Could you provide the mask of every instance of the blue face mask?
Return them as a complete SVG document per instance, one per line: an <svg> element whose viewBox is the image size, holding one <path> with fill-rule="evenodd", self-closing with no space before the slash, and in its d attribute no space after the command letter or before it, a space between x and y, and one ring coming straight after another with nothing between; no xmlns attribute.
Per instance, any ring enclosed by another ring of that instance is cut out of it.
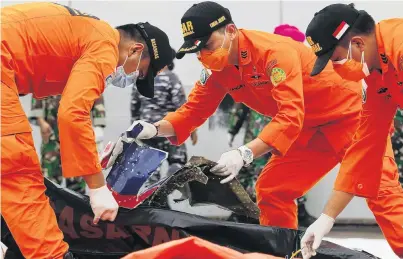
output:
<svg viewBox="0 0 403 259"><path fill-rule="evenodd" d="M128 58L129 57L127 57L122 65L116 68L116 71L110 76L106 79L106 86L110 86L110 85L121 88L130 87L135 86L137 80L139 76L139 70L138 70L142 54L141 52L137 67L135 71L129 74L127 74L124 70L124 66Z"/></svg>

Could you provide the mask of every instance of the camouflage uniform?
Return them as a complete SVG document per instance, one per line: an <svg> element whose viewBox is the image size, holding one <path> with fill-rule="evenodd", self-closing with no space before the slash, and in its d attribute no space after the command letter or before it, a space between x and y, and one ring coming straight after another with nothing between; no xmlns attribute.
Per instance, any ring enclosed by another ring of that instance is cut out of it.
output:
<svg viewBox="0 0 403 259"><path fill-rule="evenodd" d="M257 137L258 135L263 129L271 120L271 118L260 114L250 109L242 103L236 103L231 111L229 123L230 123L228 132L235 137L246 120L246 126L245 124L246 131L244 139L244 144L248 143ZM238 179L249 195L251 196L252 200L256 199L255 187L256 181L260 173L270 158L272 153L268 153L254 160L252 164L248 167L243 167L238 175Z"/></svg>
<svg viewBox="0 0 403 259"><path fill-rule="evenodd" d="M155 77L155 91L154 98L150 99L140 95L136 88L133 88L131 106L131 118L132 122L136 120L143 120L152 123L156 122L164 118L165 115L169 112L173 112L186 102L186 97L183 86L176 74L168 70L164 70ZM168 160L169 165L176 164L184 165L187 161L187 152L185 144L178 146L171 145L169 141L165 138L154 138L152 139L143 141L144 143L156 148L163 150L169 153L167 161ZM154 178L159 178L159 172L154 172Z"/></svg>
<svg viewBox="0 0 403 259"><path fill-rule="evenodd" d="M394 123L395 127L395 131L392 137L392 144L394 152L395 160L398 166L399 174L400 178L400 182L403 186L403 138L403 114L401 110L398 110L395 117L395 121Z"/></svg>
<svg viewBox="0 0 403 259"><path fill-rule="evenodd" d="M32 103L30 116L29 118L32 123L37 125L37 118L42 117L50 126L52 130L52 134L49 138L49 142L47 143L42 142L41 147L41 164L44 176L48 177L51 180L59 184L63 182L60 154L60 147L59 134L57 122L57 115L61 96L53 96L38 100L33 98L32 99ZM105 127L106 124L104 103L103 96L95 102L91 111L91 115L93 123L93 126ZM66 178L66 187L83 194L85 193L85 182L82 177Z"/></svg>

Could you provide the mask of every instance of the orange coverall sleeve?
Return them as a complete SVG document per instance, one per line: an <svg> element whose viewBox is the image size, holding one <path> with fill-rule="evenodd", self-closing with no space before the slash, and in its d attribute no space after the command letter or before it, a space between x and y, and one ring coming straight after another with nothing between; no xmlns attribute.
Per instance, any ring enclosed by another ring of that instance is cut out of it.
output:
<svg viewBox="0 0 403 259"><path fill-rule="evenodd" d="M90 113L95 101L100 97L105 87L105 78L111 74L116 68L118 57L117 48L111 42L105 41L98 44L92 49L87 50L79 60L75 64L72 70L65 88L62 95L58 112L58 123L60 138L61 158L64 177L71 177L94 174L101 172L101 168L96 146Z"/></svg>
<svg viewBox="0 0 403 259"><path fill-rule="evenodd" d="M174 112L168 114L163 120L167 120L173 125L176 136L168 138L171 143L175 145L181 145L189 137L191 133L205 122L215 111L225 96L227 91L212 80L214 75L211 75L203 85L199 80L195 85L190 94L187 102Z"/></svg>
<svg viewBox="0 0 403 259"><path fill-rule="evenodd" d="M291 48L283 47L279 47L270 51L266 58L266 74L270 78L273 85L272 94L273 99L277 102L278 110L277 114L273 117L272 121L262 130L258 137L264 142L276 150L272 151L278 155L285 155L290 147L297 138L302 129L304 118L303 79L300 58L296 50Z"/></svg>
<svg viewBox="0 0 403 259"><path fill-rule="evenodd" d="M400 81L402 81L403 79L403 36L399 35L398 37L394 37L392 43L393 44L392 48L394 52L393 54L393 58L392 62L396 69L398 74L399 80ZM403 29L403 23L397 28L394 27L393 29L398 31L398 28Z"/></svg>
<svg viewBox="0 0 403 259"><path fill-rule="evenodd" d="M342 161L340 171L337 177L334 188L336 190L341 191L368 198L373 198L377 197L379 189L383 164L383 159L385 155L387 145L387 141L394 118L396 112L397 106L393 101L385 96L377 93L378 88L374 85L368 85L367 92L367 100L361 113L360 124L354 136L352 144L348 149Z"/></svg>

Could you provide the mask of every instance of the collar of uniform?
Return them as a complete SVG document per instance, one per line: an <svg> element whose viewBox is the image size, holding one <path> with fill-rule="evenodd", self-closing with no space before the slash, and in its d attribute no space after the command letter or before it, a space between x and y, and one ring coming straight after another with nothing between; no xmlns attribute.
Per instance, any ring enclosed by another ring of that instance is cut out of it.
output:
<svg viewBox="0 0 403 259"><path fill-rule="evenodd" d="M244 34L244 30L241 29L239 30L238 43L239 52L238 57L239 61L239 65L242 66L249 64L251 61L251 53L248 39L246 37Z"/></svg>
<svg viewBox="0 0 403 259"><path fill-rule="evenodd" d="M380 29L381 25L382 24L378 23L375 30L377 44L379 57L380 62L383 76L388 70L389 66L389 59L386 52L382 35L381 28Z"/></svg>
<svg viewBox="0 0 403 259"><path fill-rule="evenodd" d="M114 38L116 41L116 46L119 46L120 40L120 34L118 30L117 29L113 29L114 34Z"/></svg>

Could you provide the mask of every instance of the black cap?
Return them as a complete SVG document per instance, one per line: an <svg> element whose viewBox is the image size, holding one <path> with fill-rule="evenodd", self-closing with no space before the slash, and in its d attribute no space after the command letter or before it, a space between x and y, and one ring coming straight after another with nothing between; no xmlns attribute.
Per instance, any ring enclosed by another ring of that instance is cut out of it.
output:
<svg viewBox="0 0 403 259"><path fill-rule="evenodd" d="M174 54L172 51L172 47L170 46L168 37L163 31L147 22L145 23L140 23L136 24L136 28L140 33L144 39L147 45L149 51L150 57L150 64L146 78L142 79L143 80L138 79L136 84L138 89L139 93L146 97L150 98L154 98L154 79L158 72L168 65L172 63L174 58Z"/></svg>
<svg viewBox="0 0 403 259"><path fill-rule="evenodd" d="M348 5L344 4L333 4L328 6L316 13L313 19L308 26L306 32L306 37L308 42L318 57L310 76L314 76L320 73L325 67L329 61L336 47L349 30L358 20L362 11L355 9L353 4Z"/></svg>
<svg viewBox="0 0 403 259"><path fill-rule="evenodd" d="M221 27L226 25L232 22L232 18L228 9L214 2L206 1L194 5L186 11L181 20L182 31L185 42L181 47L176 54L177 59L181 59L187 53L194 53L203 48L212 33Z"/></svg>

